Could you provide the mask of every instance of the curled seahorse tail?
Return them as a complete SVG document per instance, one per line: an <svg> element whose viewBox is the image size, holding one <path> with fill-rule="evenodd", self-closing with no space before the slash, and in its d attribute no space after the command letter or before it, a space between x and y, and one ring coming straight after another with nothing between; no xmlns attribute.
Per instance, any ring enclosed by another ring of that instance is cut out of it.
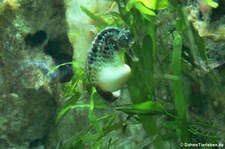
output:
<svg viewBox="0 0 225 149"><path fill-rule="evenodd" d="M105 100L108 102L112 102L116 101L119 97L115 97L111 92L104 91L99 88L96 87L96 90L99 95Z"/></svg>

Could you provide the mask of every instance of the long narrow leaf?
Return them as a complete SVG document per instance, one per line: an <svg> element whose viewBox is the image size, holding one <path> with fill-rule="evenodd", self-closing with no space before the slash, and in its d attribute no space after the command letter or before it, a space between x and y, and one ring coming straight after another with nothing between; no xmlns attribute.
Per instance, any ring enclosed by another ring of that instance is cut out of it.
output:
<svg viewBox="0 0 225 149"><path fill-rule="evenodd" d="M175 34L174 44L174 48L172 60L172 69L173 75L174 75L180 78L179 80L173 80L173 87L175 99L175 104L177 112L180 117L184 117L185 113L186 107L184 100L184 96L182 88L183 88L181 82L181 55L182 43L182 39L179 33L177 31Z"/></svg>
<svg viewBox="0 0 225 149"><path fill-rule="evenodd" d="M213 1L214 0L204 0L206 4L214 8L217 8L218 7L218 3Z"/></svg>
<svg viewBox="0 0 225 149"><path fill-rule="evenodd" d="M136 114L146 114L151 115L160 114L164 113L164 109L163 105L162 105L159 103L152 101L146 101L146 102L135 104L126 105L117 107L116 109L127 113Z"/></svg>
<svg viewBox="0 0 225 149"><path fill-rule="evenodd" d="M175 108L181 121L180 125L180 129L177 129L177 133L180 138L181 136L181 140L184 142L190 141L189 140L189 139L186 116L187 108L187 103L185 98L182 80L181 69L181 60L182 42L182 38L179 32L175 32L174 37L175 35L173 46L174 50L173 48L172 66L172 69L173 75L176 75L181 79L177 80L173 80L173 90L174 96Z"/></svg>
<svg viewBox="0 0 225 149"><path fill-rule="evenodd" d="M99 134L103 134L103 133L100 126L98 122L98 120L94 112L94 109L95 105L93 96L96 92L97 91L93 88L92 87L92 92L90 101L89 112L89 116L88 116L91 123L93 127L98 133Z"/></svg>
<svg viewBox="0 0 225 149"><path fill-rule="evenodd" d="M81 6L82 11L84 12L91 18L95 21L96 21L96 24L97 22L100 26L104 27L108 26L108 24L105 20L104 22L104 19L100 18L102 17L97 16L86 8L87 7Z"/></svg>
<svg viewBox="0 0 225 149"><path fill-rule="evenodd" d="M69 112L70 109L79 108L87 108L90 106L86 104L81 104L83 105L69 105L63 108L57 115L56 120L56 124L58 124L61 119L65 116L67 112Z"/></svg>

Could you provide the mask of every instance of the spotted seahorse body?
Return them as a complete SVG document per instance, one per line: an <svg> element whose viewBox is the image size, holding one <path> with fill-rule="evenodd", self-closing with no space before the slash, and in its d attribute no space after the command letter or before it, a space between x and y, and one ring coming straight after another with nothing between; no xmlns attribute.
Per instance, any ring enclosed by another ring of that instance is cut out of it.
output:
<svg viewBox="0 0 225 149"><path fill-rule="evenodd" d="M130 32L131 31L113 27L108 27L101 31L96 37L93 42L92 47L88 55L86 67L87 77L90 81L95 87L97 91L102 97L108 101L114 101L116 98L112 94L112 92L120 89L122 85L126 82L130 74L130 70L129 66L125 64L119 50L124 49L127 54L132 47L133 42L132 41L132 37Z"/></svg>

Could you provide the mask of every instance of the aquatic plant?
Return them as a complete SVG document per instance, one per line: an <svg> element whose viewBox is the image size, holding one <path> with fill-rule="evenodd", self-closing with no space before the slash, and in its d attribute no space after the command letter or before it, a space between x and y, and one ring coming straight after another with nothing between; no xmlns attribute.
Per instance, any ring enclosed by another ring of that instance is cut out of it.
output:
<svg viewBox="0 0 225 149"><path fill-rule="evenodd" d="M133 47L140 62L133 62L126 54L125 61L130 67L132 71L130 79L128 81L128 88L133 104L117 105L110 105L101 100L92 86L86 78L84 71L83 66L74 62L74 67L76 74L70 83L66 85L65 96L67 99L64 106L57 116L57 124L70 109L88 108L89 125L84 129L69 142L63 148L81 148L85 146L96 148L105 147L109 148L118 142L110 138L107 145L103 145L104 139L111 131L121 128L125 130L128 124L141 123L148 137L151 141L149 143L151 147L160 148L171 147L169 148L178 147L180 143L195 142L201 141L215 143L219 140L224 139L224 135L219 134L218 130L224 132L224 129L220 129L215 123L202 119L206 114L210 112L211 104L215 94L209 93L209 97L205 97L204 93L199 86L208 86L205 82L205 77L210 81L220 82L220 78L216 78L216 73L209 74L206 68L209 68L209 64L206 46L204 39L198 34L188 20L186 10L180 2L176 0L154 0L150 1L144 0L114 0L120 12L108 12L108 14L95 14L91 12L82 5L81 9L96 22L98 31L108 26L127 27L133 35L135 40ZM90 96L86 96L91 102L78 104L77 101L84 98L84 94L83 90L86 90ZM118 122L119 115L111 112L108 111L120 111L126 115L126 119ZM215 2L206 0L205 3L212 7L217 7ZM104 111L100 116L95 113L100 109ZM195 112L189 109L196 109L202 112L200 114ZM224 90L220 83L216 84ZM220 97L225 93L219 92ZM209 123L214 124L212 128ZM130 119L135 119L135 122Z"/></svg>

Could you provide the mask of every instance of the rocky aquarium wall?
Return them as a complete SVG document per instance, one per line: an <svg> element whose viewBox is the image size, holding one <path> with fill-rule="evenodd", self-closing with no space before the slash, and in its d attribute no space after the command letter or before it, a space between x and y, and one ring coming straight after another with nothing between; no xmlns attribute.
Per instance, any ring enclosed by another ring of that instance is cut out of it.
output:
<svg viewBox="0 0 225 149"><path fill-rule="evenodd" d="M35 148L42 145L49 146L46 148L55 148L56 140L56 136L52 137L53 133L55 133L55 117L57 112L58 104L61 93L59 85L60 83L69 81L73 75L73 71L71 65L66 65L62 67L57 71L48 75L48 72L57 65L67 62L71 62L73 57L73 48L70 42L67 34L66 9L64 2L60 0L56 1L57 0L8 0L0 2L0 87L0 148Z"/></svg>

